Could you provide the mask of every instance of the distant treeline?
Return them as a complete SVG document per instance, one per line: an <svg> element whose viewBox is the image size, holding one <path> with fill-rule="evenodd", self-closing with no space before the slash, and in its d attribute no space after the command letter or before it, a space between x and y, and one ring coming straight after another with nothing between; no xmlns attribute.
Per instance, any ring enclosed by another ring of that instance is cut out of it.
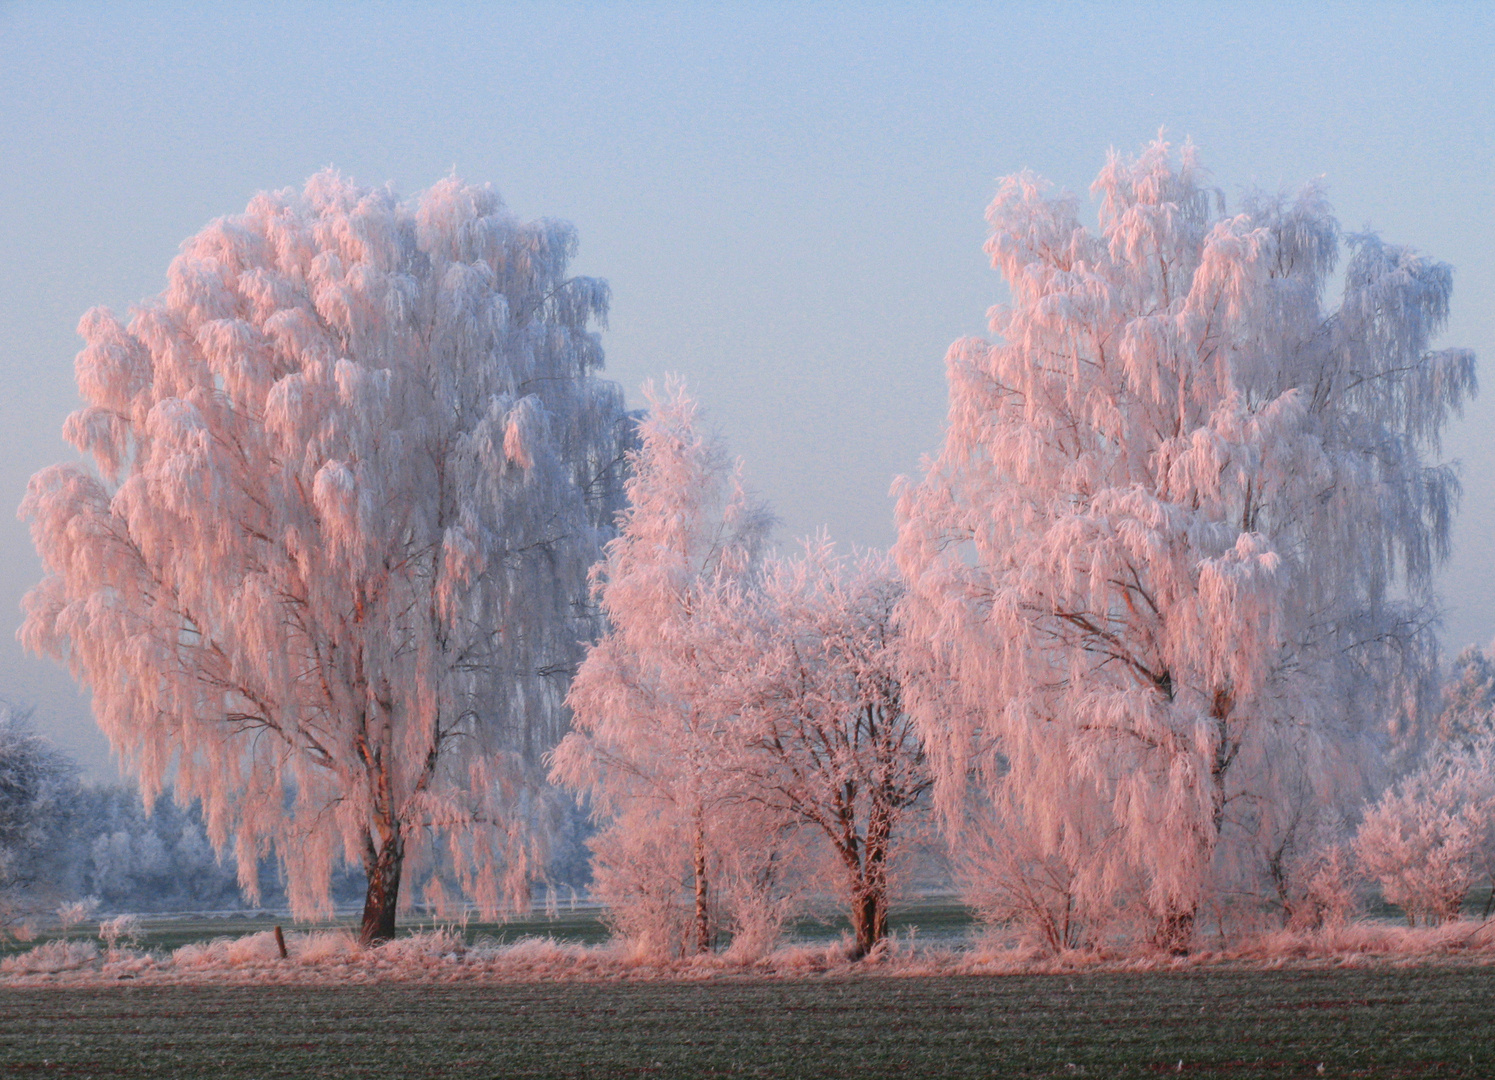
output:
<svg viewBox="0 0 1495 1080"><path fill-rule="evenodd" d="M246 907L232 851L220 857L210 844L199 805L179 806L168 789L147 809L135 785L81 780L74 762L32 731L25 714L0 713L0 933L5 923L49 918L65 903L94 900L98 914L233 910ZM569 814L552 846L551 878L555 885L585 888L588 865L585 841L591 830L583 813ZM333 873L332 898L337 907L361 905L365 887L363 867L342 865ZM261 908L282 909L289 905L276 861L266 858L260 866Z"/></svg>

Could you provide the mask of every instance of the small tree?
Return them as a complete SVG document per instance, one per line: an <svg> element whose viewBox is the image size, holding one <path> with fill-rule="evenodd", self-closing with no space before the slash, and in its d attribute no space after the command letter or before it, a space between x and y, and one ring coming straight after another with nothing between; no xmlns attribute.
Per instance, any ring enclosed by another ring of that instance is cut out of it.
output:
<svg viewBox="0 0 1495 1080"><path fill-rule="evenodd" d="M606 285L566 274L576 237L564 223L516 221L491 190L446 180L408 203L326 172L295 191L257 195L243 215L218 220L187 243L170 268L167 290L122 322L101 309L85 315L76 373L85 403L63 430L95 468L61 464L33 477L23 506L47 575L27 598L22 638L29 648L65 659L92 691L99 723L151 802L169 776L181 801L202 800L212 841L221 848L232 838L244 887L256 895L259 856L273 851L285 866L292 909L303 914L327 908L329 876L339 851L367 872L363 939L391 937L407 862L431 865L439 854L486 911L497 911L507 890L523 903L533 846L515 807L535 761L562 733L564 679L591 627L584 581L614 515L624 419L619 389L595 377L603 357L592 323L606 315Z"/></svg>
<svg viewBox="0 0 1495 1080"><path fill-rule="evenodd" d="M1495 645L1484 649L1470 645L1456 657L1451 675L1444 685L1442 708L1438 718L1436 735L1443 745L1469 749L1495 739Z"/></svg>
<svg viewBox="0 0 1495 1080"><path fill-rule="evenodd" d="M38 868L46 863L46 848L60 837L62 819L76 789L76 764L30 728L29 713L0 703L0 930L17 917L44 909L46 900L57 901L50 884L38 875Z"/></svg>
<svg viewBox="0 0 1495 1080"><path fill-rule="evenodd" d="M717 593L702 620L714 639L700 650L713 661L709 687L720 713L736 716L736 757L722 757L717 766L727 771L734 796L822 835L835 854L853 929L855 957L863 957L885 936L893 860L913 813L931 784L921 743L903 699L905 651L893 617L904 588L887 556L869 554L848 564L826 540L810 543L803 558L773 561L758 580Z"/></svg>
<svg viewBox="0 0 1495 1080"><path fill-rule="evenodd" d="M78 900L69 901L59 905L55 912L60 926L65 935L75 926L91 917L99 906L100 902L97 897L89 896Z"/></svg>
<svg viewBox="0 0 1495 1080"><path fill-rule="evenodd" d="M1471 885L1482 878L1495 882L1495 749L1487 743L1435 756L1384 794L1365 816L1355 839L1355 850L1363 870L1380 883L1384 899L1404 909L1409 925L1420 919L1429 924L1456 919Z"/></svg>
<svg viewBox="0 0 1495 1080"><path fill-rule="evenodd" d="M575 727L552 754L552 779L590 797L594 812L611 822L594 842L598 892L619 912L618 925L624 933L654 951L708 951L712 946L711 885L713 834L734 833L724 820L729 802L717 764L732 739L722 716L701 704L708 698L701 685L715 675L699 656L700 610L708 594L753 568L772 518L745 492L719 444L699 429L696 406L679 383L671 383L662 397L646 386L649 412L640 423L626 488L629 504L619 519L620 531L593 572L593 587L609 628L579 668L569 696ZM686 881L693 893L693 913L684 919L674 906Z"/></svg>
<svg viewBox="0 0 1495 1080"><path fill-rule="evenodd" d="M1123 841L1110 815L1094 802L1081 782L1076 782L1068 799L1057 799L1046 816L1029 815L1015 785L999 780L989 788L974 785L963 817L952 824L954 866L962 897L983 923L1016 931L1022 939L1052 955L1074 949L1095 949L1130 911L1140 888L1135 864L1116 857L1115 848Z"/></svg>
<svg viewBox="0 0 1495 1080"><path fill-rule="evenodd" d="M1429 923L1457 918L1468 890L1479 880L1487 880L1495 891L1495 665L1488 651L1471 645L1459 654L1443 687L1442 706L1433 732L1437 741L1427 748L1420 765L1383 793L1367 812L1354 842L1362 869L1381 884L1383 896L1404 909L1410 924L1421 918ZM1493 890L1486 914L1495 903Z"/></svg>
<svg viewBox="0 0 1495 1080"><path fill-rule="evenodd" d="M138 944L143 936L143 925L139 915L132 913L125 913L100 922L98 937L106 944L109 960L117 959L121 941L127 945Z"/></svg>
<svg viewBox="0 0 1495 1080"><path fill-rule="evenodd" d="M1325 312L1320 297L1340 251L1340 229L1316 186L1293 199L1250 196L1234 216L1205 185L1190 146L1176 164L1160 140L1133 162L1114 155L1091 189L1101 197L1101 235L1082 227L1073 197L1052 197L1031 173L1005 179L989 211L991 260L1008 281L1013 303L991 312L996 342L960 340L947 357L952 401L944 446L920 483L900 487L898 560L911 585L906 622L950 670L958 707L944 708L944 688L919 700L948 818L956 818L971 774L1008 786L1026 819L1054 822L1080 810L1070 792L1076 778L1121 833L1113 854L1142 868L1155 942L1172 951L1188 949L1202 899L1216 878L1228 825L1249 804L1259 829L1281 803L1273 760L1290 745L1315 775L1317 747L1346 735L1383 700L1413 700L1431 672L1432 573L1445 556L1458 487L1452 470L1426 462L1448 417L1475 391L1473 355L1427 347L1449 312L1450 268L1369 235L1352 236L1341 306ZM1080 822L1046 830L1048 848L1087 833Z"/></svg>
<svg viewBox="0 0 1495 1080"><path fill-rule="evenodd" d="M1315 763L1322 771L1316 776L1285 750L1273 764L1283 775L1268 787L1276 793L1275 803L1260 810L1246 807L1233 824L1241 847L1251 854L1236 865L1237 880L1228 882L1251 909L1275 908L1282 928L1300 930L1344 924L1356 906L1353 866L1348 852L1352 833L1345 820L1345 810L1363 798L1362 793L1334 783L1334 774L1345 775L1349 770L1328 768L1325 755L1316 755Z"/></svg>

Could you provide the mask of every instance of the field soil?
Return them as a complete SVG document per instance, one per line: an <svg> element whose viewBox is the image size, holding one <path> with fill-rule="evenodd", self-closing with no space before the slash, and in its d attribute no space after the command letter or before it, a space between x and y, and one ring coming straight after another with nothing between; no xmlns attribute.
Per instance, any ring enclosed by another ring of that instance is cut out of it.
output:
<svg viewBox="0 0 1495 1080"><path fill-rule="evenodd" d="M1166 1073L1208 1077L1495 1077L1495 978L1488 967L1427 967L1363 970L1202 971L938 978L829 978L774 981L198 987L132 986L0 989L0 1076L280 1078L715 1077L1151 1077Z"/></svg>

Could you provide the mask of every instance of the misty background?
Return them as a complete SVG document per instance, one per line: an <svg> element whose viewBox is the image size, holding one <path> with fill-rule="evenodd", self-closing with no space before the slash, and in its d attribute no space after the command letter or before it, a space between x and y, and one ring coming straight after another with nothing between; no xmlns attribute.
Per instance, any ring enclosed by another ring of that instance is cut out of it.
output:
<svg viewBox="0 0 1495 1080"><path fill-rule="evenodd" d="M1495 97L1487 66L1495 48L1495 10L1486 4L1089 6L581 5L213 5L0 3L0 518L0 697L36 706L35 724L102 780L115 770L83 696L60 665L23 654L14 640L21 597L41 574L25 525L12 516L33 471L74 455L59 433L77 398L72 374L78 317L98 303L120 311L160 291L179 243L263 189L296 186L325 165L410 195L450 172L493 185L519 215L568 218L581 235L575 272L606 277L614 289L606 368L638 405L643 380L682 373L793 538L825 525L842 542L886 547L895 536L889 482L938 446L945 407L944 351L957 336L985 333L985 310L1004 296L983 252L985 208L1000 176L1028 167L1083 195L1111 147L1132 154L1163 127L1176 142L1191 137L1231 203L1246 187L1291 188L1322 175L1342 224L1413 245L1456 268L1452 321L1438 344L1467 346L1495 365ZM1444 453L1463 462L1465 498L1443 587L1447 652L1495 638L1495 375L1485 375L1486 392L1453 428Z"/></svg>

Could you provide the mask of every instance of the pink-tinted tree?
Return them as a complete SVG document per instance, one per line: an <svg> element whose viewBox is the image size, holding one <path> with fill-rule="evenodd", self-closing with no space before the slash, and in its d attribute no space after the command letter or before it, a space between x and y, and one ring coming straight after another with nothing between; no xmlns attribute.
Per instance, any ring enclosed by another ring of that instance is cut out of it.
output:
<svg viewBox="0 0 1495 1080"><path fill-rule="evenodd" d="M170 267L167 290L121 321L102 309L85 315L76 374L85 403L63 430L93 466L59 465L34 476L23 506L47 574L27 598L22 638L29 648L63 658L92 690L97 719L150 802L169 777L180 800L201 799L214 844L233 842L244 886L254 894L259 856L274 851L286 870L292 909L302 915L327 908L329 876L339 853L367 870L364 940L391 937L406 869L442 863L487 912L526 892L535 843L521 814L539 757L564 731L564 679L590 626L585 575L611 529L625 421L619 389L595 377L603 358L593 323L606 315L606 284L566 275L576 238L564 223L516 221L492 191L448 180L407 202L327 172L303 190L258 195L243 214L218 220L187 242Z"/></svg>
<svg viewBox="0 0 1495 1080"><path fill-rule="evenodd" d="M1495 665L1488 649L1471 646L1460 652L1444 685L1441 708L1431 732L1435 741L1425 748L1422 760L1368 808L1353 843L1363 871L1380 884L1383 896L1403 909L1411 925L1419 919L1429 923L1457 918L1470 887L1483 879L1495 886ZM1485 914L1495 905L1493 894Z"/></svg>
<svg viewBox="0 0 1495 1080"><path fill-rule="evenodd" d="M735 798L766 808L771 818L793 822L826 840L839 865L840 892L851 917L855 958L863 957L885 936L894 857L931 782L921 743L903 699L905 648L893 618L904 588L888 556L869 554L848 563L825 539L810 543L801 558L773 560L758 579L716 592L703 613L703 653L719 675L707 683L718 713L735 717L734 756L719 760Z"/></svg>
<svg viewBox="0 0 1495 1080"><path fill-rule="evenodd" d="M1113 155L1092 189L1101 199L1099 236L1081 225L1076 202L1026 173L1005 180L989 210L989 253L1012 295L990 314L996 341L960 340L947 356L951 398L945 444L920 481L900 486L898 561L909 582L906 626L936 653L951 684L916 696L948 819L958 819L968 781L1009 792L1024 820L1041 821L1042 855L1063 856L1107 814L1120 840L1101 855L1117 865L1089 876L1102 889L1136 865L1154 942L1169 950L1188 949L1202 900L1233 853L1232 831L1274 829L1285 761L1298 761L1314 777L1324 744L1353 737L1362 718L1426 682L1432 651L1431 574L1445 556L1458 487L1452 470L1429 462L1446 419L1474 392L1474 359L1467 351L1429 349L1449 310L1450 268L1369 235L1350 236L1342 303L1326 311L1321 298L1341 248L1341 233L1318 187L1291 198L1250 196L1233 216L1204 184L1191 147L1175 160L1160 140L1133 162Z"/></svg>
<svg viewBox="0 0 1495 1080"><path fill-rule="evenodd" d="M1477 646L1466 647L1455 660L1451 674L1444 686L1442 708L1438 717L1436 734L1442 745L1469 748L1495 740L1495 643L1483 649Z"/></svg>
<svg viewBox="0 0 1495 1080"><path fill-rule="evenodd" d="M1322 750L1310 762L1293 759L1290 748L1282 748L1282 760L1272 762L1275 774L1258 780L1258 787L1273 797L1263 805L1242 808L1235 816L1236 840L1245 850L1223 887L1240 898L1248 909L1274 909L1282 927L1302 930L1345 922L1356 905L1347 810L1363 800L1366 771L1342 760L1337 769L1330 754ZM1352 757L1358 748L1352 745L1345 754Z"/></svg>
<svg viewBox="0 0 1495 1080"><path fill-rule="evenodd" d="M709 951L713 944L712 881L722 849L763 838L762 822L753 834L733 826L737 819L720 764L736 737L727 717L710 707L707 685L720 674L700 653L702 605L710 594L753 570L772 518L745 490L719 442L700 429L696 404L676 382L661 397L646 387L650 410L641 422L626 488L629 504L619 519L620 531L592 573L596 598L607 621L607 631L579 667L569 695L575 730L553 751L551 779L589 797L594 812L609 823L594 842L596 891L609 904L616 927L647 951L669 954ZM685 894L694 897L689 912L680 907Z"/></svg>
<svg viewBox="0 0 1495 1080"><path fill-rule="evenodd" d="M1402 908L1410 926L1420 920L1432 924L1457 918L1470 887L1481 878L1495 884L1495 747L1488 741L1435 755L1389 790L1368 810L1353 843L1362 869L1379 883L1385 900Z"/></svg>
<svg viewBox="0 0 1495 1080"><path fill-rule="evenodd" d="M1121 837L1108 808L1093 798L1082 777L1074 777L1069 790L1038 806L1019 797L1019 785L1002 778L987 787L974 785L960 816L953 824L952 862L962 897L982 923L1005 930L1016 930L1020 941L1054 955L1071 950L1094 948L1126 922L1141 888L1135 864L1115 855Z"/></svg>

